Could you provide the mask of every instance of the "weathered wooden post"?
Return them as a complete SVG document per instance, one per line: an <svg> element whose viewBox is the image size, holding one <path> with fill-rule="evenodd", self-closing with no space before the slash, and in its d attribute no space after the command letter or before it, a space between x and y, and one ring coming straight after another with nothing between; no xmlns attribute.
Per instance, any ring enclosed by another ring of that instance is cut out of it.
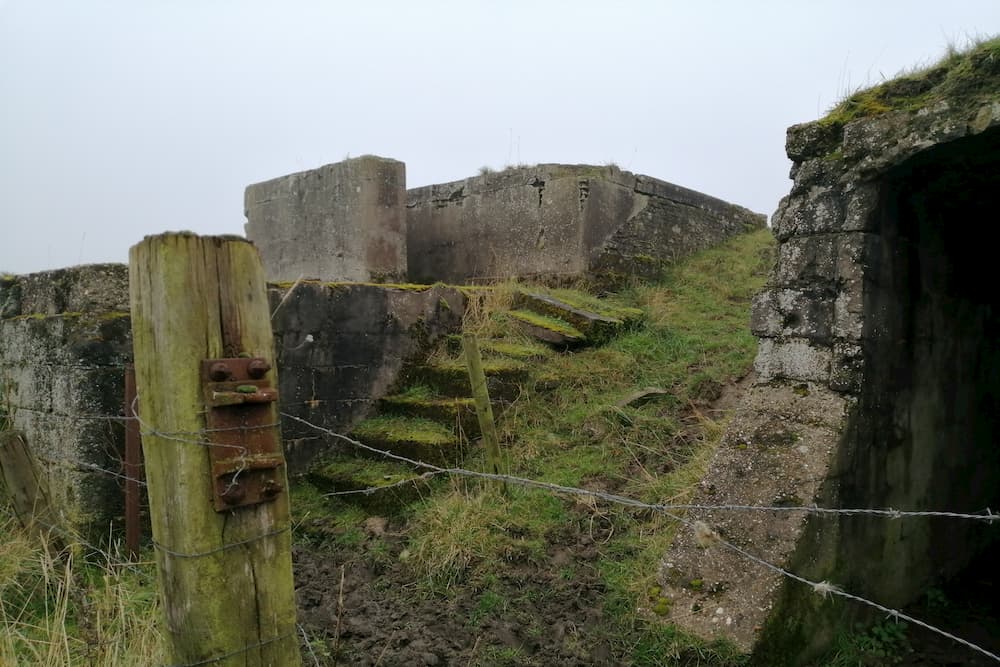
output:
<svg viewBox="0 0 1000 667"><path fill-rule="evenodd" d="M280 443L272 338L263 271L256 247L240 237L201 237L188 233L171 233L147 238L131 248L129 277L135 366L153 538L156 551L170 661L180 665L201 664L248 667L300 665L291 562L289 508L286 471Z"/></svg>
<svg viewBox="0 0 1000 667"><path fill-rule="evenodd" d="M44 534L55 528L45 479L39 474L37 466L26 444L23 433L16 430L0 431L0 480L7 489L15 514L23 527L39 534Z"/></svg>
<svg viewBox="0 0 1000 667"><path fill-rule="evenodd" d="M501 459L497 434L487 384L487 380L482 365L482 360L477 338L474 333L468 332L463 334L462 343L478 420L491 472L495 474L501 474ZM506 490L505 482L502 487Z"/></svg>

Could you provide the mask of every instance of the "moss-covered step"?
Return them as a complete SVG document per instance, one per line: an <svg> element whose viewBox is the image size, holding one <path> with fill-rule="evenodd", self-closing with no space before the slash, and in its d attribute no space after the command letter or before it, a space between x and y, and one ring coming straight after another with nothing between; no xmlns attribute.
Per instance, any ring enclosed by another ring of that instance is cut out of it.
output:
<svg viewBox="0 0 1000 667"><path fill-rule="evenodd" d="M588 340L585 334L564 320L528 310L512 310L506 314L527 334L539 340L554 346L563 348L576 347L586 344Z"/></svg>
<svg viewBox="0 0 1000 667"><path fill-rule="evenodd" d="M380 413L421 418L431 420L452 427L459 426L469 439L479 436L479 428L473 399L464 397L441 397L425 386L413 386L401 393L384 397L379 403Z"/></svg>
<svg viewBox="0 0 1000 667"><path fill-rule="evenodd" d="M434 465L445 466L460 462L464 454L461 440L454 429L432 420L394 415L381 415L363 421L351 431L351 436L369 447L390 452L394 454ZM353 453L366 457L380 457L376 454L359 448Z"/></svg>
<svg viewBox="0 0 1000 667"><path fill-rule="evenodd" d="M588 341L594 343L602 343L614 336L623 329L641 321L643 314L640 309L620 307L600 302L598 298L583 294L564 291L557 295L525 290L520 290L514 296L514 307L520 311L527 310L565 321L584 334Z"/></svg>
<svg viewBox="0 0 1000 667"><path fill-rule="evenodd" d="M429 490L430 480L412 466L391 461L378 461L348 457L338 457L317 463L304 477L325 498L335 498L360 507L372 513L390 513L425 496Z"/></svg>
<svg viewBox="0 0 1000 667"><path fill-rule="evenodd" d="M412 367L405 372L405 378L408 384L422 384L432 388L438 393L447 396L468 397L472 394L467 368L463 359L451 358ZM487 386L492 402L510 402L519 395L521 386L525 384L530 374L529 366L523 361L506 357L495 357L483 359L483 369L487 379Z"/></svg>
<svg viewBox="0 0 1000 667"><path fill-rule="evenodd" d="M525 362L542 361L553 354L551 348L534 343L511 340L503 338L480 338L478 342L480 351L484 358L505 357ZM457 334L447 336L446 343L446 348L452 355L463 355L462 336Z"/></svg>

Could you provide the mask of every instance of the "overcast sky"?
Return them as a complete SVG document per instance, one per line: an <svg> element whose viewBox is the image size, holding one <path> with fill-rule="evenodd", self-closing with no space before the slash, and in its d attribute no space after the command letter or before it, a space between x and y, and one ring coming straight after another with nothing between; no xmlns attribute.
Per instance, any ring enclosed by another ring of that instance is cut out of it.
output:
<svg viewBox="0 0 1000 667"><path fill-rule="evenodd" d="M710 194L770 215L790 185L783 147L786 126L818 118L846 92L940 57L949 43L1000 32L1000 0L674 1L456 1L251 2L246 0L96 1L0 0L0 270L20 273L92 262L127 261L127 249L145 235L183 228L205 234L243 233L243 188L251 183L367 153L403 160L409 187L465 178L484 166L548 162L605 164L609 162Z"/></svg>

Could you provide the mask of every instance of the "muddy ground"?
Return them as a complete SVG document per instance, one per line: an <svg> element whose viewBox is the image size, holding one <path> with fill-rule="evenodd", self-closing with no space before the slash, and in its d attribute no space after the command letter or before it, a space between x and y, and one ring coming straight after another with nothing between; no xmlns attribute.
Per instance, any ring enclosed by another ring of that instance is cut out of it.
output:
<svg viewBox="0 0 1000 667"><path fill-rule="evenodd" d="M399 556L405 545L391 522L381 527L361 546L328 550L297 546L294 553L300 620L310 638L323 640L315 657L323 665L608 665L627 664L625 643L609 636L603 616L605 588L595 568L601 534L576 526L551 536L546 562L508 562L486 590L473 584L435 592L416 580ZM572 579L561 576L572 562ZM314 658L307 650L306 665Z"/></svg>

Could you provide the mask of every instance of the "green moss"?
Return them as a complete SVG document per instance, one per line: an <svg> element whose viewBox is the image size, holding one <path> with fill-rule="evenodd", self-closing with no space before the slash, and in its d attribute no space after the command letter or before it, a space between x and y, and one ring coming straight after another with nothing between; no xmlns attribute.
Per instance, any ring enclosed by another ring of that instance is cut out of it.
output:
<svg viewBox="0 0 1000 667"><path fill-rule="evenodd" d="M480 350L485 353L504 356L519 360L537 360L546 358L552 354L551 349L537 344L519 343L510 342L501 340L487 339L480 342Z"/></svg>
<svg viewBox="0 0 1000 667"><path fill-rule="evenodd" d="M380 416L364 421L352 430L352 434L359 439L375 439L392 442L419 442L434 445L444 445L453 442L455 436L450 430L438 423L430 420L391 416Z"/></svg>
<svg viewBox="0 0 1000 667"><path fill-rule="evenodd" d="M584 334L568 323L560 319L524 310L513 310L508 313L508 316L516 320L522 321L532 325L552 331L572 340L585 340Z"/></svg>
<svg viewBox="0 0 1000 667"><path fill-rule="evenodd" d="M617 303L611 300L599 298L591 294L577 290L565 289L534 288L529 292L524 293L530 296L532 292L551 296L574 308L609 318L619 320L627 326L641 321L644 317L642 309Z"/></svg>
<svg viewBox="0 0 1000 667"><path fill-rule="evenodd" d="M953 50L936 64L928 68L905 74L882 84L853 93L837 105L819 122L824 125L843 125L857 119L874 117L892 111L913 111L945 99L961 102L987 101L1000 93L1000 38L993 38L974 45L964 52Z"/></svg>

